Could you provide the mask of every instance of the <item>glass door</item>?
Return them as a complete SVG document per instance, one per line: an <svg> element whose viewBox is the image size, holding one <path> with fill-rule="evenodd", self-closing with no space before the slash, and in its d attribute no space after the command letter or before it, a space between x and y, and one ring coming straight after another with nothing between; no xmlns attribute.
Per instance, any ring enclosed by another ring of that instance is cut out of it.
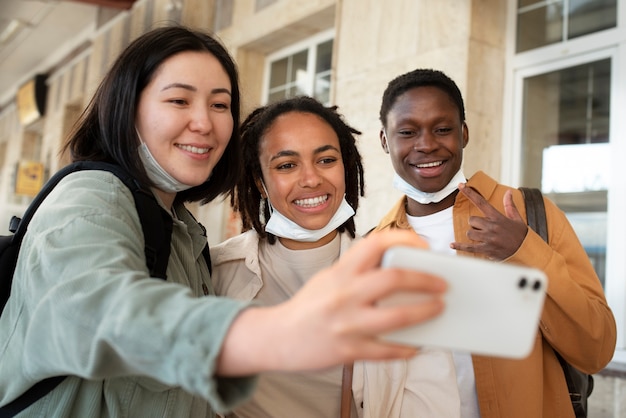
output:
<svg viewBox="0 0 626 418"><path fill-rule="evenodd" d="M607 213L607 196L610 180L610 148L609 137L611 90L611 58L602 59L527 77L522 80L523 101L522 106L520 183L525 186L538 187L566 213L588 254L603 284L606 276Z"/></svg>

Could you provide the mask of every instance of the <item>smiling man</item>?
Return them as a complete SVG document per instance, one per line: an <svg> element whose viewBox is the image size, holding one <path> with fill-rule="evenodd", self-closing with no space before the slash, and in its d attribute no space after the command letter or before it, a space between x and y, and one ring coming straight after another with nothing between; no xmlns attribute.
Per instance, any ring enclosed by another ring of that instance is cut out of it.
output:
<svg viewBox="0 0 626 418"><path fill-rule="evenodd" d="M615 347L616 331L614 317L608 306L599 280L585 252L563 212L550 201L545 199L550 245L526 225L523 198L519 190L500 184L482 172L477 172L467 181L462 171L463 151L470 139L462 96L455 82L439 70L417 69L396 78L389 83L383 95L380 113L381 128L380 137L383 150L390 155L395 172L393 186L405 194L378 225L377 230L392 228L412 229L429 243L432 250L532 266L545 271L549 279L549 288L534 348L524 361L471 355L466 353L451 353L450 362L455 371L462 418L574 417L565 379L555 351L578 369L590 374L599 371L611 360ZM394 378L410 381L417 371L407 361L405 369L396 369Z"/></svg>

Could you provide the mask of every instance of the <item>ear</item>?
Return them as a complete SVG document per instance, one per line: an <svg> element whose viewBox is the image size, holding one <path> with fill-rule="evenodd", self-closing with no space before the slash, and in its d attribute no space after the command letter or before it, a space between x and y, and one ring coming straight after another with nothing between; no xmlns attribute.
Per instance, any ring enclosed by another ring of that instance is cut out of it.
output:
<svg viewBox="0 0 626 418"><path fill-rule="evenodd" d="M467 122L463 122L463 147L464 149L467 145L469 141L469 134L468 127L466 123Z"/></svg>
<svg viewBox="0 0 626 418"><path fill-rule="evenodd" d="M255 184L260 194L263 199L267 198L267 196L265 190L263 186L262 180L260 178L256 178L255 180Z"/></svg>
<svg viewBox="0 0 626 418"><path fill-rule="evenodd" d="M387 140L386 134L384 130L385 129L381 129L379 135L381 145L385 153L389 154L389 150Z"/></svg>

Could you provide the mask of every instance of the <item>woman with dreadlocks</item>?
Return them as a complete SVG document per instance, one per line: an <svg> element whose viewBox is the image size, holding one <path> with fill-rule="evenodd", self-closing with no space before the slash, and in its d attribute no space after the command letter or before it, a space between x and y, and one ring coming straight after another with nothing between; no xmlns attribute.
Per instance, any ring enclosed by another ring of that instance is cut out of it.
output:
<svg viewBox="0 0 626 418"><path fill-rule="evenodd" d="M363 167L355 138L360 132L346 124L335 107L327 107L310 97L296 97L258 108L250 114L241 127L243 160L246 170L231 194L231 204L241 217L243 233L212 248L213 282L217 294L265 305L274 305L289 299L316 273L332 264L359 238L355 231L354 215L364 190ZM295 373L276 372L262 374L252 399L239 407L229 417L252 418L329 417L394 417L407 412L426 412L421 399L428 398L428 391L433 383L415 379L415 384L388 379L399 365L395 362L356 363L351 381L352 365ZM417 394L413 397L407 394L401 406L392 396L399 388ZM430 356L419 356L415 359L428 358L431 363L437 365L439 360ZM413 364L417 376L422 367ZM281 342L276 340L276 349L280 350Z"/></svg>
<svg viewBox="0 0 626 418"><path fill-rule="evenodd" d="M347 125L334 107L326 107L313 98L297 97L258 108L250 114L241 127L244 164L246 171L231 195L231 204L241 217L244 233L212 248L214 285L218 294L245 300L254 300L264 305L274 305L290 298L316 272L331 265L356 238L354 216L364 189L363 167L354 136L361 133ZM317 372L299 373L269 373L261 377L255 397L234 413L239 417L278 417L311 416L338 417L342 369L336 367Z"/></svg>

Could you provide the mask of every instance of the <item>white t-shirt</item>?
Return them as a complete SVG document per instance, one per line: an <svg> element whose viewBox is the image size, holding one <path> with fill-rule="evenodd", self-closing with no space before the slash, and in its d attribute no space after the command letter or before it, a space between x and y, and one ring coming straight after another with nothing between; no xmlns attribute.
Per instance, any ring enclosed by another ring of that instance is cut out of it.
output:
<svg viewBox="0 0 626 418"><path fill-rule="evenodd" d="M338 417L340 413L342 366L311 372L271 372L260 374L258 387L251 400L235 410L235 416L242 418L290 418L302 416L302 411L308 411L309 417ZM254 300L264 305L275 305L290 298L317 272L329 266L338 259L340 252L340 234L335 239L322 247L305 250L290 250L277 241L273 246L262 240L259 246L259 261L261 273L263 277L263 285ZM354 417L357 411L352 410ZM277 346L282 342L276 341Z"/></svg>
<svg viewBox="0 0 626 418"><path fill-rule="evenodd" d="M425 239L433 251L444 253L455 254L455 250L450 248L450 244L455 241L454 237L453 220L453 207L441 211L430 215L418 217L407 215L408 222L418 235ZM456 370L457 381L461 403L461 418L480 418L480 414L477 397L475 383L475 379L471 355L470 353L462 352L452 352Z"/></svg>

